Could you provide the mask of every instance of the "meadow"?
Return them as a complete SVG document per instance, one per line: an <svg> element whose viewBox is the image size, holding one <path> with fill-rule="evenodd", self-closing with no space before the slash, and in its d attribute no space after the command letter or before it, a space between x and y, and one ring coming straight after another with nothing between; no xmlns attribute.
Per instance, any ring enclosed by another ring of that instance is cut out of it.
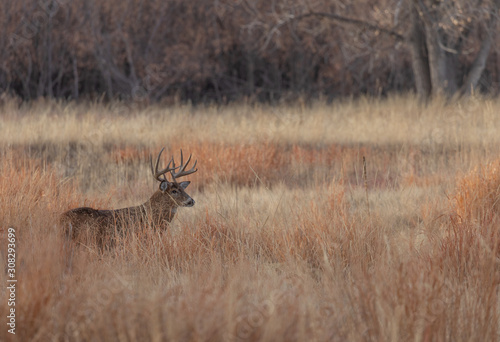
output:
<svg viewBox="0 0 500 342"><path fill-rule="evenodd" d="M363 98L325 103L321 101L275 106L243 103L224 106L144 106L115 102L105 104L44 101L23 104L4 97L0 105L0 249L1 261L7 266L7 228L16 229L16 335L8 334L7 273L2 271L0 297L1 341L500 341L500 100L475 97L454 101L434 100L424 105L411 96L395 96L384 99ZM149 170L149 157L166 147L165 160L172 154L178 159L180 149L197 159L199 172L187 177L192 183L186 191L197 201L193 208L180 208L167 232L140 227L130 235L119 239L117 246L102 253L93 245L80 245L69 252L57 221L60 214L73 207L118 208L144 203L158 187Z"/></svg>

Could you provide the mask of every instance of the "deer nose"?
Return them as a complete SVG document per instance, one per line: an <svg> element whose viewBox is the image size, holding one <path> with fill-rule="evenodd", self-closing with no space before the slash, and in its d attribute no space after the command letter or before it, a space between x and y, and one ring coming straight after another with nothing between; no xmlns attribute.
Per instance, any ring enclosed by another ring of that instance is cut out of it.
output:
<svg viewBox="0 0 500 342"><path fill-rule="evenodd" d="M195 202L193 199L189 199L186 203L185 201L185 205L186 207L190 207L194 206Z"/></svg>

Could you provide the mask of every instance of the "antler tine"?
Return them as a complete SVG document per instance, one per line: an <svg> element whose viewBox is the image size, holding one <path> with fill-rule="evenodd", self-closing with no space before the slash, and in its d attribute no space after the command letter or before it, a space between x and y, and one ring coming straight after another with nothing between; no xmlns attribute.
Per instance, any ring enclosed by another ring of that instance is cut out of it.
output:
<svg viewBox="0 0 500 342"><path fill-rule="evenodd" d="M154 177L155 173L153 167L152 157L150 154L150 165L152 174Z"/></svg>
<svg viewBox="0 0 500 342"><path fill-rule="evenodd" d="M192 157L192 153L189 157L185 164L184 165L183 158L183 153L181 148L181 165L177 168L179 168L179 172L174 172L175 169L171 171L172 179L173 177L174 182L176 182L176 178L179 178L193 173L197 171L197 169L195 169L197 162L196 160L192 168L186 171L185 170L185 169L189 163Z"/></svg>
<svg viewBox="0 0 500 342"><path fill-rule="evenodd" d="M158 168L161 155L165 148L163 147L157 157L156 163L155 166L155 176L158 172Z"/></svg>
<svg viewBox="0 0 500 342"><path fill-rule="evenodd" d="M151 167L152 173L155 178L156 179L161 182L161 181L166 180L165 172L166 173L175 171L176 168L174 163L172 168L170 165L174 162L173 160L173 156L165 169L159 171L158 168L160 160L161 155L165 148L162 148L162 149L158 155L155 165L154 171L153 169L152 158L150 159L151 163ZM163 179L159 178L163 175Z"/></svg>

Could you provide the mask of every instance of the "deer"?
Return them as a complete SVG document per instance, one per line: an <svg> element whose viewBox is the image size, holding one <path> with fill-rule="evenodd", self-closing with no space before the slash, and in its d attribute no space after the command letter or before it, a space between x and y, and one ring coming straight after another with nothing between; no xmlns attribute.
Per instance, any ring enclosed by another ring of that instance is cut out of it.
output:
<svg viewBox="0 0 500 342"><path fill-rule="evenodd" d="M184 191L191 182L187 181L177 182L179 178L195 173L197 160L190 170L186 170L192 155L184 162L182 148L180 165L176 167L173 155L165 169L158 170L160 159L164 149L163 147L157 157L154 169L152 158L150 156L151 171L153 176L159 183L159 188L146 202L141 205L119 209L96 209L88 207L80 207L69 210L63 213L60 218L60 223L64 228L67 239L78 240L85 234L96 239L97 244L102 248L107 238L113 240L115 234L123 234L131 230L133 226L144 226L150 224L154 227L159 227L164 230L173 219L179 207L194 207L195 201ZM172 181L167 180L166 173L171 175Z"/></svg>

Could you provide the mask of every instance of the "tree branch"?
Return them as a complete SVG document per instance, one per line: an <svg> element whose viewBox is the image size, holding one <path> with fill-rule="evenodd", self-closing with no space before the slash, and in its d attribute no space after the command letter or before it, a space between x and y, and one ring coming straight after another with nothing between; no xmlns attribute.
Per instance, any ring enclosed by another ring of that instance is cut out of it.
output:
<svg viewBox="0 0 500 342"><path fill-rule="evenodd" d="M352 24L357 26L366 28L373 31L378 31L388 35L399 41L405 41L407 37L391 29L386 28L373 23L368 22L363 20L346 17L337 14L331 13L314 12L310 12L305 14L301 15L295 17L296 20L301 20L310 17L322 17L349 24Z"/></svg>
<svg viewBox="0 0 500 342"><path fill-rule="evenodd" d="M278 32L282 26L286 25L294 21L298 21L312 17L328 18L329 19L340 22L366 28L372 31L378 31L382 33L386 34L392 37L398 41L405 41L407 37L391 29L385 28L376 24L368 22L363 20L351 18L332 13L314 12L309 12L304 14L298 15L290 15L281 20L269 30L269 33L261 49L264 50L270 42L274 34Z"/></svg>

